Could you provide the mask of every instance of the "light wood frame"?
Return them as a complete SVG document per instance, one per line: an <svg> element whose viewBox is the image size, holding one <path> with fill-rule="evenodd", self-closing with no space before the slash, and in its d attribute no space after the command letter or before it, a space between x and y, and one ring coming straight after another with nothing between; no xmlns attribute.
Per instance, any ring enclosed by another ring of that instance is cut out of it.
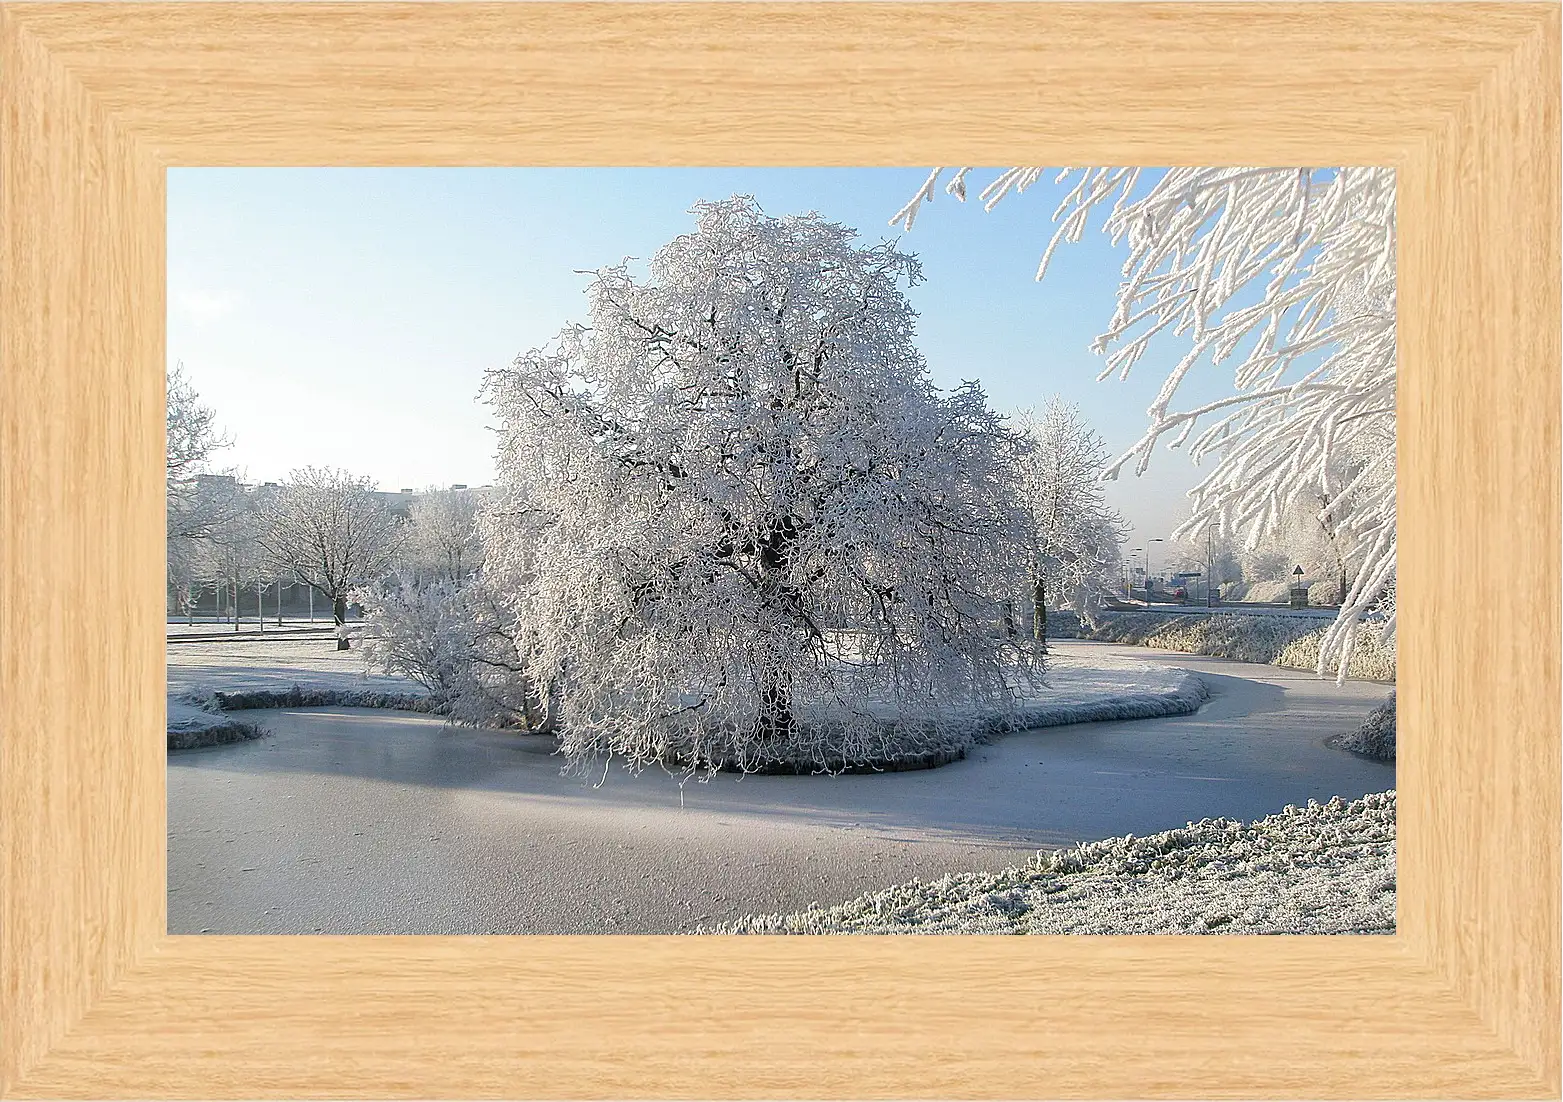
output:
<svg viewBox="0 0 1563 1102"><path fill-rule="evenodd" d="M0 785L0 1093L7 1097L851 1096L1557 1097L1559 1093L1559 10L1555 4L1096 5L102 5L0 4ZM162 487L164 168L171 165L1002 164L1389 163L1400 169L1401 463L1399 934L1386 938L695 939L167 937L166 918Z"/></svg>

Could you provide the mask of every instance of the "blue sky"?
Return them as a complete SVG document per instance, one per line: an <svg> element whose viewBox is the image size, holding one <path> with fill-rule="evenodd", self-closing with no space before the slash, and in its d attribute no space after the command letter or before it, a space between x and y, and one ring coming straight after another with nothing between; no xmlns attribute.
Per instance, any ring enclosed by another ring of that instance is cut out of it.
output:
<svg viewBox="0 0 1563 1102"><path fill-rule="evenodd" d="M218 458L258 481L282 479L290 468L310 464L345 467L390 488L489 482L493 477L491 419L476 397L483 373L550 339L569 321L584 321L586 270L651 253L693 225L687 209L698 199L751 193L771 215L814 210L873 239L895 238L922 258L927 281L909 293L919 319L919 342L937 384L979 379L999 411L1041 404L1054 392L1077 404L1116 455L1141 436L1148 406L1183 348L1174 338L1152 347L1127 381L1094 381L1103 363L1088 347L1111 314L1123 256L1095 226L1078 245L1061 247L1044 282L1033 281L1059 192L1049 182L988 212L940 193L909 234L887 225L890 217L921 185L926 169L182 169L168 171L168 357L181 362L235 444ZM1159 451L1146 477L1125 470L1108 495L1135 527L1129 546L1168 532L1188 511L1183 495L1199 475L1182 452ZM1228 373L1205 365L1179 403L1217 395L1232 384ZM993 173L977 171L974 193Z"/></svg>

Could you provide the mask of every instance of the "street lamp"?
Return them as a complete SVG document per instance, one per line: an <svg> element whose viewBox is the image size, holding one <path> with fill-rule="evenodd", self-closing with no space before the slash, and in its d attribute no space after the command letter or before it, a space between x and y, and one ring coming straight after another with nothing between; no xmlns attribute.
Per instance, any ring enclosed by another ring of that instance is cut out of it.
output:
<svg viewBox="0 0 1563 1102"><path fill-rule="evenodd" d="M1151 586L1150 555L1149 543L1162 542L1166 542L1161 538L1151 538L1148 542L1146 550L1146 608L1150 605Z"/></svg>

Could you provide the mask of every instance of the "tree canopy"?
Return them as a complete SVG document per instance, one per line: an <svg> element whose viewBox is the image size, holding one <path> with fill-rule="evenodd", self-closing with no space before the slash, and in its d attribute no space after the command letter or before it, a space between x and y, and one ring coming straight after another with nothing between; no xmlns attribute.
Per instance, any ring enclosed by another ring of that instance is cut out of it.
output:
<svg viewBox="0 0 1563 1102"><path fill-rule="evenodd" d="M752 765L771 754L867 755L889 718L958 700L1003 704L1031 669L1032 653L999 630L1005 603L1023 590L1026 525L1012 489L1024 441L1005 426L974 382L945 394L934 387L913 341L915 317L902 290L920 278L918 261L888 244L859 244L854 231L814 215L772 219L749 198L697 204L696 229L661 248L638 280L626 265L598 271L589 291L589 319L488 377L485 392L500 422L499 478L503 490L484 525L488 582L524 598L539 684L556 694L565 750L578 759L612 751L639 765L653 760Z"/></svg>

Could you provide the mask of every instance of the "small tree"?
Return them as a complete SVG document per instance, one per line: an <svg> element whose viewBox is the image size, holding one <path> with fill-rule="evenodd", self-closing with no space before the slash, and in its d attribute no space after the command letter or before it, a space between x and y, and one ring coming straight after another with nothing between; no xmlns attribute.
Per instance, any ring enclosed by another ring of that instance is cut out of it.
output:
<svg viewBox="0 0 1563 1102"><path fill-rule="evenodd" d="M498 472L508 499L526 501L541 527L487 524L487 568L512 602L524 602L535 634L538 683L556 695L565 749L577 762L599 753L623 753L634 765L670 758L751 766L784 753L827 763L864 753L886 718L962 700L1007 703L1030 657L996 630L1025 551L1024 520L1012 501L1020 439L1006 429L974 383L940 394L912 342L914 316L900 288L920 279L918 262L888 244L858 246L854 231L814 216L767 218L750 198L696 205L697 230L660 249L641 283L623 267L601 270L589 291L591 325L567 328L553 347L533 350L488 378L485 391L502 425Z"/></svg>
<svg viewBox="0 0 1563 1102"><path fill-rule="evenodd" d="M413 573L417 578L446 579L459 585L479 568L483 552L476 533L476 522L481 503L480 495L474 490L427 490L413 499L409 507L409 526L405 549Z"/></svg>
<svg viewBox="0 0 1563 1102"><path fill-rule="evenodd" d="M292 471L287 482L276 490L264 505L261 541L273 564L314 589L331 602L338 631L338 649L349 649L349 641L342 629L346 621L348 594L357 586L379 580L388 572L401 536L396 519L373 492L374 483L341 470L307 467Z"/></svg>
<svg viewBox="0 0 1563 1102"><path fill-rule="evenodd" d="M205 537L195 542L196 554L195 578L229 592L233 602L235 630L240 626L239 608L243 593L247 588L268 579L269 557L261 543L261 519L252 511L238 511L210 529ZM257 592L257 617L261 617L260 598Z"/></svg>
<svg viewBox="0 0 1563 1102"><path fill-rule="evenodd" d="M1034 637L1038 642L1046 639L1046 600L1050 592L1056 600L1071 602L1084 617L1104 593L1116 588L1121 544L1126 529L1121 517L1106 504L1102 476L1108 457L1104 441L1084 420L1078 408L1053 397L1039 416L1027 410L1019 417L1019 426L1033 444L1021 466L1020 492L1031 522L1032 542L1030 561Z"/></svg>

